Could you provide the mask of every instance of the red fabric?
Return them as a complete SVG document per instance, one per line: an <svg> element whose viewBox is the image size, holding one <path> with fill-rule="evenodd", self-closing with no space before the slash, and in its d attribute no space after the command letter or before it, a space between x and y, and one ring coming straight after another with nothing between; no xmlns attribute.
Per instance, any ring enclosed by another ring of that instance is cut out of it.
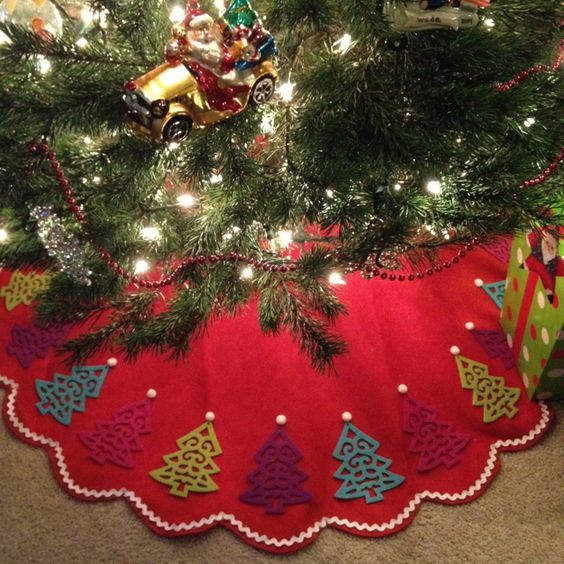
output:
<svg viewBox="0 0 564 564"><path fill-rule="evenodd" d="M290 552L311 543L327 524L363 536L382 536L406 527L418 511L421 496L438 500L440 494L452 494L444 503L463 503L480 495L499 469L498 451L524 449L541 438L553 417L543 406L528 400L516 369L505 370L500 359L490 359L463 324L471 320L477 328L496 326L500 310L473 284L476 277L495 282L505 275L502 263L478 249L451 269L417 282L366 281L355 273L338 292L350 312L339 320L335 329L349 342L350 352L336 362L336 372L325 376L315 372L287 335L263 336L258 329L256 306L248 307L238 318L215 321L195 344L187 360L178 364L148 354L132 365L120 357L118 366L110 370L98 399L87 399L85 413L74 413L69 428L36 410L35 379L52 380L54 372L71 373L51 351L45 360L38 359L25 371L5 350L13 323L26 323L30 310L21 305L8 314L1 299L0 372L19 386L3 381L11 396L4 406L5 421L18 438L38 446L46 441L31 433L59 442L44 445L51 459L54 474L67 491L80 499L95 500L90 490L116 490L100 497L126 497L140 518L156 532L167 535L190 534L221 524L253 546L275 552ZM275 419L280 413L289 418L284 430L304 456L298 468L310 477L301 486L313 496L311 502L287 507L283 515L267 515L263 507L244 504L238 497L250 486L246 476L256 468L255 454L276 428ZM402 485L384 493L384 501L366 505L363 499L345 501L333 497L342 482L332 476L341 464L331 456L343 428L342 412L352 412L352 423L380 443L378 454L393 461L389 470L406 478ZM214 428L224 454L214 459L221 471L213 477L220 491L206 494L190 493L186 500L169 495L167 487L151 479L148 472L163 466L162 456L177 450L176 440L202 424L207 411L215 412ZM436 410L441 421L450 422L459 433L470 435L471 441L461 453L461 462L449 470L444 465L425 473L418 472L419 455L408 452L412 436L402 431L403 396L398 393L398 384L407 384L411 398ZM159 393L152 402L151 433L140 437L143 450L132 454L136 468L126 469L107 463L99 466L89 458L90 452L79 440L79 433L93 431L97 422L108 421L118 409L144 399L150 387ZM484 425L482 408L472 406L472 393L461 388L455 360L449 350L455 344L464 356L489 365L491 374L504 377L507 386L521 387L518 415L511 418ZM88 364L103 364L111 354L97 354ZM188 523L167 531L158 518L172 524ZM0 287L8 283L10 272L0 272ZM216 519L193 524L214 514ZM509 442L527 436L519 444ZM65 463L70 477L65 478Z"/></svg>

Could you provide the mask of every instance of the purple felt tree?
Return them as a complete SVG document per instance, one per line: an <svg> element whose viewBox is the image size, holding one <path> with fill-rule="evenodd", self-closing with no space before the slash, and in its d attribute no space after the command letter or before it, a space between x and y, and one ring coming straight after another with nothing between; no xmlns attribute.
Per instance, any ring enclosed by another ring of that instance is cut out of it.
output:
<svg viewBox="0 0 564 564"><path fill-rule="evenodd" d="M69 326L54 326L46 328L39 327L35 325L25 326L14 324L11 331L12 339L10 343L6 346L6 350L9 355L15 356L22 367L28 369L35 358L45 358L50 347L60 345L65 339L69 330Z"/></svg>
<svg viewBox="0 0 564 564"><path fill-rule="evenodd" d="M512 244L511 239L498 237L499 238L494 238L482 244L482 248L490 254L499 260L504 263L508 263L510 258L511 248Z"/></svg>
<svg viewBox="0 0 564 564"><path fill-rule="evenodd" d="M111 421L97 423L93 432L85 432L79 433L79 437L83 444L91 450L90 458L99 464L103 464L108 461L124 468L134 468L134 462L131 453L144 450L140 441L140 435L151 433L150 420L150 400L145 400L119 410L114 413Z"/></svg>
<svg viewBox="0 0 564 564"><path fill-rule="evenodd" d="M461 461L461 452L469 443L471 437L456 432L451 424L439 421L437 413L434 409L427 407L406 396L404 405L403 422L403 431L413 435L409 448L409 452L421 455L416 469L420 472L426 472L434 469L442 464L449 469Z"/></svg>
<svg viewBox="0 0 564 564"><path fill-rule="evenodd" d="M265 506L266 514L283 514L287 505L301 504L308 502L312 496L302 488L301 484L307 479L307 475L297 469L296 465L302 460L303 456L284 431L279 427L264 444L254 458L260 464L257 470L248 475L248 479L252 486L240 496L240 500L248 504Z"/></svg>
<svg viewBox="0 0 564 564"><path fill-rule="evenodd" d="M516 363L514 355L508 344L505 336L502 331L497 329L489 330L488 329L480 330L474 329L471 332L490 358L499 358L506 370L515 367Z"/></svg>

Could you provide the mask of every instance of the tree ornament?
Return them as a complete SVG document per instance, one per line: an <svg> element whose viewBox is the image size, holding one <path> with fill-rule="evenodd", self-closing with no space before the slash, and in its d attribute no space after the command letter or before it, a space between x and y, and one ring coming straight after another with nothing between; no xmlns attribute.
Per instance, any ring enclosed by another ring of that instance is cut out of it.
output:
<svg viewBox="0 0 564 564"><path fill-rule="evenodd" d="M83 444L91 451L90 458L99 464L107 462L126 468L133 468L135 464L131 453L143 451L140 436L151 432L150 417L150 405L151 401L147 399L116 411L112 416L112 420L96 423L95 430L91 432L82 432L78 435Z"/></svg>
<svg viewBox="0 0 564 564"><path fill-rule="evenodd" d="M52 206L46 206L42 207L35 207L31 212L31 216L37 221L38 233L49 255L54 258L58 262L60 271L66 274L79 284L90 286L92 282L90 277L92 273L85 265L87 259L85 251L77 239L64 228L61 220L53 211Z"/></svg>
<svg viewBox="0 0 564 564"><path fill-rule="evenodd" d="M32 272L26 274L16 269L11 276L9 284L0 288L0 297L5 297L5 306L8 311L12 311L16 306L21 305L30 306L37 295L48 287L49 279L49 275L45 273L43 274Z"/></svg>
<svg viewBox="0 0 564 564"><path fill-rule="evenodd" d="M73 367L71 376L66 376L56 373L52 382L36 379L35 384L36 390L41 400L35 404L41 415L51 414L55 420L64 425L70 425L73 411L84 413L86 398L98 398L109 368L105 366L83 366Z"/></svg>
<svg viewBox="0 0 564 564"><path fill-rule="evenodd" d="M238 498L247 504L264 506L267 514L283 514L286 506L305 503L311 500L311 495L302 488L301 484L309 477L297 468L297 464L302 460L303 456L282 428L278 428L264 444L254 458L260 467L249 475L247 480L253 485Z"/></svg>
<svg viewBox="0 0 564 564"><path fill-rule="evenodd" d="M402 2L397 0L385 0L383 13L393 29L399 32L406 32L442 29L450 29L455 30L472 28L478 25L479 19L477 12L479 8L485 8L489 6L489 0L461 0L457 3L450 0L427 0Z"/></svg>
<svg viewBox="0 0 564 564"><path fill-rule="evenodd" d="M484 423L492 423L505 416L511 420L519 411L516 405L522 391L518 388L506 387L504 378L489 375L489 369L487 365L472 360L457 354L456 359L462 387L473 391L473 406L484 407L483 419Z"/></svg>
<svg viewBox="0 0 564 564"><path fill-rule="evenodd" d="M216 492L219 488L210 476L221 471L212 459L222 454L221 448L217 439L212 422L206 422L188 434L178 439L177 444L180 450L164 456L163 459L166 465L149 473L153 479L170 487L169 494L187 499L189 492L204 493Z"/></svg>
<svg viewBox="0 0 564 564"><path fill-rule="evenodd" d="M222 19L226 21L231 28L235 28L238 26L245 26L243 27L251 28L259 18L258 14L253 9L249 0L231 0L228 5L225 11L222 15Z"/></svg>
<svg viewBox="0 0 564 564"><path fill-rule="evenodd" d="M53 3L48 0L4 0L0 5L0 21L10 21L16 24L29 28L35 32L38 37L45 41L50 41L54 35L59 35L62 33L63 23L61 15Z"/></svg>
<svg viewBox="0 0 564 564"><path fill-rule="evenodd" d="M57 346L64 341L69 330L69 326L53 326L45 328L34 325L24 326L18 324L14 324L11 332L12 336L12 340L6 347L6 351L10 356L15 356L22 367L28 369L35 358L45 358L49 349L53 346Z"/></svg>
<svg viewBox="0 0 564 564"><path fill-rule="evenodd" d="M380 446L380 443L364 433L350 422L345 422L343 431L333 454L334 459L342 461L340 468L335 472L334 477L344 482L335 494L336 498L345 500L363 498L367 504L373 503L384 500L383 492L397 487L406 479L402 476L393 473L388 469L393 462L389 459L379 456L376 452Z"/></svg>
<svg viewBox="0 0 564 564"><path fill-rule="evenodd" d="M261 21L255 18L253 27L249 30L238 28L232 32L223 20L214 21L211 16L203 11L197 1L189 1L186 17L182 24L176 24L172 30L173 37L165 47L166 64L160 66L133 81L125 83L123 99L128 111L128 123L133 130L158 142L181 142L187 139L193 127L204 127L227 119L243 111L250 104L259 105L268 102L274 95L278 74L272 59L276 53L274 38L262 27ZM252 20L250 13L237 11L246 22ZM244 9L240 6L232 10Z"/></svg>
<svg viewBox="0 0 564 564"><path fill-rule="evenodd" d="M449 469L453 467L461 461L461 451L465 449L470 440L470 436L458 433L454 429L452 424L444 422L438 420L438 415L436 411L417 402L409 396L405 396L403 416L403 431L413 435L409 448L409 452L421 455L417 467L418 472L426 472L434 469L442 464Z"/></svg>

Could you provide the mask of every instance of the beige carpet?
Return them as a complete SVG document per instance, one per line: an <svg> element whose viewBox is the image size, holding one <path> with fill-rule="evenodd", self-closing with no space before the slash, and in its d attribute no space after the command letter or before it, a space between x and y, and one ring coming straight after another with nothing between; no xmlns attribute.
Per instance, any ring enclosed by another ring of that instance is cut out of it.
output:
<svg viewBox="0 0 564 564"><path fill-rule="evenodd" d="M475 502L462 506L450 507L426 503L411 526L396 535L376 540L363 539L326 529L314 545L283 560L295 562L393 563L397 562L438 563L564 563L564 403L555 404L559 419L540 445L528 451L502 455L502 470L487 492ZM53 477L45 453L15 440L0 422L0 564L17 563L85 563L104 562L157 564L166 562L199 563L265 562L277 559L249 547L225 530L216 530L194 538L168 539L159 537L146 528L122 501L91 503L77 502L61 490Z"/></svg>

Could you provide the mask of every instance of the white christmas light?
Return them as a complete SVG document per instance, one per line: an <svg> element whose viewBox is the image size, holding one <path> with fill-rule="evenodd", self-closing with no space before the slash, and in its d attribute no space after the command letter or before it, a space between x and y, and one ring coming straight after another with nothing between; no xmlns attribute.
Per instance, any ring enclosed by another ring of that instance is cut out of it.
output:
<svg viewBox="0 0 564 564"><path fill-rule="evenodd" d="M51 63L45 56L41 55L37 55L36 60L36 67L39 72L44 75L48 73L50 71L51 67Z"/></svg>
<svg viewBox="0 0 564 564"><path fill-rule="evenodd" d="M3 243L7 241L9 237L7 230L3 228L0 228L0 243Z"/></svg>
<svg viewBox="0 0 564 564"><path fill-rule="evenodd" d="M171 142L166 145L166 149L164 150L173 151L179 147L180 145L180 143Z"/></svg>
<svg viewBox="0 0 564 564"><path fill-rule="evenodd" d="M428 192L433 195L440 195L442 192L442 183L437 180L431 180L427 182L426 188L427 192Z"/></svg>
<svg viewBox="0 0 564 564"><path fill-rule="evenodd" d="M492 28L495 26L495 21L491 18L486 18L483 23L484 23L485 26L491 29Z"/></svg>
<svg viewBox="0 0 564 564"><path fill-rule="evenodd" d="M12 42L11 41L10 39L5 33L1 32L0 33L0 45L8 44ZM0 21L2 21L1 18Z"/></svg>
<svg viewBox="0 0 564 564"><path fill-rule="evenodd" d="M97 176L95 176L92 178L92 182L95 184L100 184L101 180L101 177Z"/></svg>
<svg viewBox="0 0 564 564"><path fill-rule="evenodd" d="M85 48L88 44L88 42L86 38L84 37L80 37L75 43L77 47L81 48Z"/></svg>
<svg viewBox="0 0 564 564"><path fill-rule="evenodd" d="M462 139L461 137L458 137L456 140L457 143L460 144L461 144L463 140Z"/></svg>
<svg viewBox="0 0 564 564"><path fill-rule="evenodd" d="M151 267L149 263L144 259L140 259L136 261L134 269L134 273L137 274L143 274L149 271Z"/></svg>
<svg viewBox="0 0 564 564"><path fill-rule="evenodd" d="M524 122L524 126L528 128L535 124L536 123L536 119L533 117L528 117Z"/></svg>
<svg viewBox="0 0 564 564"><path fill-rule="evenodd" d="M221 174L212 174L209 180L212 185L218 184L222 182L223 178Z"/></svg>
<svg viewBox="0 0 564 564"><path fill-rule="evenodd" d="M329 275L328 279L330 284L335 285L345 285L346 283L342 276L339 272L333 272Z"/></svg>
<svg viewBox="0 0 564 564"><path fill-rule="evenodd" d="M180 23L184 20L186 16L186 12L184 7L179 6L174 6L171 10L169 14L169 18L172 23Z"/></svg>
<svg viewBox="0 0 564 564"><path fill-rule="evenodd" d="M140 233L142 238L148 241L156 241L160 240L161 236L161 232L157 227L153 226L146 226L141 229Z"/></svg>
<svg viewBox="0 0 564 564"><path fill-rule="evenodd" d="M241 276L240 274L241 279L248 280L252 279L254 274L252 267L248 266L249 267L245 267L241 272Z"/></svg>
<svg viewBox="0 0 564 564"><path fill-rule="evenodd" d="M344 54L350 49L353 44L351 34L345 33L342 37L333 44L333 50L335 53Z"/></svg>
<svg viewBox="0 0 564 564"><path fill-rule="evenodd" d="M287 247L293 242L293 231L289 230L281 230L277 233L280 243L281 246L286 248Z"/></svg>
<svg viewBox="0 0 564 564"><path fill-rule="evenodd" d="M334 197L334 191L330 189L326 189L326 194L329 199L333 199Z"/></svg>
<svg viewBox="0 0 564 564"><path fill-rule="evenodd" d="M221 17L225 11L225 9L224 0L214 0L214 5L218 12Z"/></svg>
<svg viewBox="0 0 564 564"><path fill-rule="evenodd" d="M177 203L180 207L185 208L189 208L194 206L196 202L195 198L192 195L188 194L182 194L177 197Z"/></svg>
<svg viewBox="0 0 564 564"><path fill-rule="evenodd" d="M92 140L89 136L85 136L83 140L84 144L88 145L92 144Z"/></svg>
<svg viewBox="0 0 564 564"><path fill-rule="evenodd" d="M92 24L95 14L94 10L90 7L84 7L81 11L80 17L85 24Z"/></svg>
<svg viewBox="0 0 564 564"><path fill-rule="evenodd" d="M292 101L294 95L294 91L295 83L287 82L283 83L279 86L278 91L283 101L288 103Z"/></svg>
<svg viewBox="0 0 564 564"><path fill-rule="evenodd" d="M398 192L401 191L402 187L401 183L398 182L394 184L393 189Z"/></svg>

